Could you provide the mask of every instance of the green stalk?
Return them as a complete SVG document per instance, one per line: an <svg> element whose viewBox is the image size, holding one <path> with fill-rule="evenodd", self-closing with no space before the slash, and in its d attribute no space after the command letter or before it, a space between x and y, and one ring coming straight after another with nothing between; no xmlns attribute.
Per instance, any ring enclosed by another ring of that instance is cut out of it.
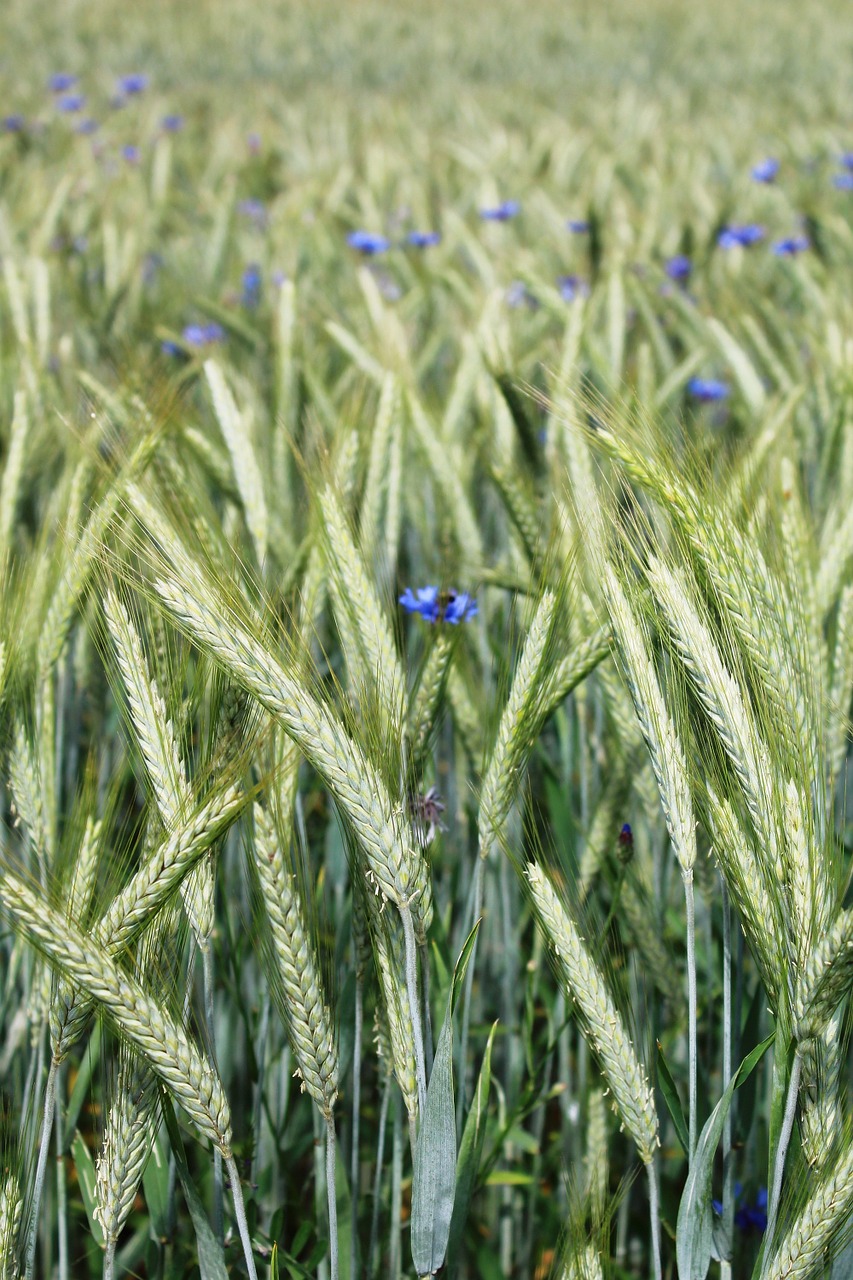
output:
<svg viewBox="0 0 853 1280"><path fill-rule="evenodd" d="M370 1240L368 1258L368 1273L371 1277L376 1274L376 1257L378 1246L379 1220L383 1162L388 1111L393 1088L393 1074L389 1071L386 1075L383 1087L380 1109L376 1164L374 1177ZM354 1270L350 1276L355 1277Z"/></svg>
<svg viewBox="0 0 853 1280"><path fill-rule="evenodd" d="M724 1093L731 1081L733 1056L732 1051L732 999L731 976L731 911L727 884L723 877L722 883L723 941L723 1049L722 1084ZM723 1174L723 1222L726 1240L732 1241L734 1217L734 1163L732 1149L732 1107L728 1111L724 1124L722 1140ZM731 1260L722 1259L721 1264L721 1280L731 1280Z"/></svg>
<svg viewBox="0 0 853 1280"><path fill-rule="evenodd" d="M697 1139L697 996L695 930L695 904L693 880L693 867L683 873L686 910L686 931L689 1029L689 1163L692 1167L695 1154Z"/></svg>
<svg viewBox="0 0 853 1280"><path fill-rule="evenodd" d="M25 1280L33 1280L41 1201L44 1185L48 1155L54 1119L58 1065L52 1056L45 1088L43 1120L42 1125L38 1159L31 1201L31 1208L27 1234L25 1260Z"/></svg>
<svg viewBox="0 0 853 1280"><path fill-rule="evenodd" d="M411 912L408 906L398 908L403 927L406 957L406 982L410 1013L413 1029L414 1049L418 1088L419 1116L422 1122L426 1100L426 1072L423 1034L419 1003L417 961L417 946Z"/></svg>
<svg viewBox="0 0 853 1280"><path fill-rule="evenodd" d="M336 1137L333 1117L329 1114L326 1118L326 1183L328 1206L329 1242L330 1280L339 1280L339 1258L336 1190ZM355 1237L354 1223L352 1233Z"/></svg>
<svg viewBox="0 0 853 1280"><path fill-rule="evenodd" d="M795 1118L802 1066L801 1048L799 1044L795 1053L789 1081L785 1110L776 1150L769 1200L767 1226L764 1243L764 1260L771 1258L773 1240L778 1214L785 1163Z"/></svg>

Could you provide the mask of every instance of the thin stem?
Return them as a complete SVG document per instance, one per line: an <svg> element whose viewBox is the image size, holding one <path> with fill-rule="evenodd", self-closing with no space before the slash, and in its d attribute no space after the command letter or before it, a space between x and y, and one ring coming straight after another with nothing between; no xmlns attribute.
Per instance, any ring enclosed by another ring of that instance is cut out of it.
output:
<svg viewBox="0 0 853 1280"><path fill-rule="evenodd" d="M386 1076L383 1087L379 1121L376 1164L374 1178L370 1241L368 1258L370 1275L376 1275L376 1253L378 1245L379 1222L383 1160L388 1111L393 1087L393 1075L389 1072ZM352 1272L352 1280L355 1280L355 1272Z"/></svg>
<svg viewBox="0 0 853 1280"><path fill-rule="evenodd" d="M697 1139L697 993L696 970L695 925L695 905L692 867L683 872L686 909L686 926L689 1038L689 1162L692 1167L695 1154Z"/></svg>
<svg viewBox="0 0 853 1280"><path fill-rule="evenodd" d="M216 1065L214 992L214 978L212 950L209 937L200 944L201 955L202 953L205 1017L209 1048L214 1065ZM215 1148L214 1158L213 1230L221 1245L224 1241L224 1184L221 1152Z"/></svg>
<svg viewBox="0 0 853 1280"><path fill-rule="evenodd" d="M461 1130L466 1100L466 1088L467 1076L466 1065L470 1025L472 992L477 948L479 937L478 931L464 979L462 1021L459 1046L458 1070L457 1128ZM484 857L478 852L473 878L472 911L467 923L469 932L482 914L483 897Z"/></svg>
<svg viewBox="0 0 853 1280"><path fill-rule="evenodd" d="M25 1280L32 1280L34 1268L38 1229L40 1217L40 1204L44 1185L49 1148L54 1118L58 1064L52 1057L45 1089L43 1119L38 1160L32 1196L30 1217L27 1236L25 1260Z"/></svg>
<svg viewBox="0 0 853 1280"><path fill-rule="evenodd" d="M328 1207L330 1280L339 1280L339 1258L336 1189L336 1137L333 1117L329 1114L326 1118L326 1178Z"/></svg>
<svg viewBox="0 0 853 1280"><path fill-rule="evenodd" d="M55 1133L57 1196L58 1276L58 1280L69 1280L68 1248L67 1196L64 1151L62 1080L62 1072L60 1067L57 1072L55 1087L55 1096L56 1100L54 1125Z"/></svg>
<svg viewBox="0 0 853 1280"><path fill-rule="evenodd" d="M395 1090L394 1096L391 1197L391 1224L389 1274L389 1280L400 1280L402 1265L402 1189L403 1154L402 1109L399 1091Z"/></svg>
<svg viewBox="0 0 853 1280"><path fill-rule="evenodd" d="M322 1113L316 1108L312 1108L312 1115L314 1135L313 1151L314 1167L315 1215L317 1223L321 1222L323 1211L323 1202L327 1200L326 1171L326 1162L324 1152L323 1132L324 1128ZM317 1280L330 1280L328 1255L324 1255L319 1261L317 1269Z"/></svg>
<svg viewBox="0 0 853 1280"><path fill-rule="evenodd" d="M102 1280L113 1280L116 1248L116 1240L111 1238L106 1241L103 1265Z"/></svg>
<svg viewBox="0 0 853 1280"><path fill-rule="evenodd" d="M768 1217L764 1248L764 1257L767 1261L771 1256L774 1230L776 1226L785 1162L794 1122L799 1089L802 1065L801 1047L797 1046L790 1077L783 1120L776 1151L768 1210Z"/></svg>
<svg viewBox="0 0 853 1280"><path fill-rule="evenodd" d="M236 1163L232 1154L225 1161L231 1183L232 1197L246 1264L250 1280L258 1280L252 1248L241 1185Z"/></svg>
<svg viewBox="0 0 853 1280"><path fill-rule="evenodd" d="M723 952L723 1050L722 1077L723 1092L727 1089L731 1079L733 1057L732 1052L731 911L727 883L722 878ZM722 1139L723 1175L723 1222L726 1241L731 1245L734 1215L734 1163L732 1149L732 1136L734 1101L725 1117ZM731 1259L721 1259L721 1280L731 1280Z"/></svg>
<svg viewBox="0 0 853 1280"><path fill-rule="evenodd" d="M420 962L421 992L425 1041L425 1056L427 1073L431 1074L433 1062L433 1038L430 1005L430 987L429 958L427 944L419 946Z"/></svg>
<svg viewBox="0 0 853 1280"><path fill-rule="evenodd" d="M253 1109L253 1126L252 1131L254 1144L249 1176L251 1177L259 1156L264 1112L263 1107L268 1035L269 1034L271 1002L268 990L266 990L263 997L256 1055L258 1072Z"/></svg>
<svg viewBox="0 0 853 1280"><path fill-rule="evenodd" d="M660 1233L659 1195L656 1163L653 1159L647 1165L649 1188L650 1221L652 1244L652 1273L655 1280L662 1280Z"/></svg>
<svg viewBox="0 0 853 1280"><path fill-rule="evenodd" d="M406 982L413 1033L415 1059L418 1089L419 1117L423 1119L426 1097L426 1073L423 1038L419 1003L417 964L417 948L411 911L407 905L399 908L405 940L406 964Z"/></svg>
<svg viewBox="0 0 853 1280"><path fill-rule="evenodd" d="M350 1175L352 1204L350 1246L350 1280L355 1280L358 1248L358 1209L360 1174L359 1149L360 1126L361 1060L362 1053L364 984L363 977L356 975L353 1059L352 1113Z"/></svg>

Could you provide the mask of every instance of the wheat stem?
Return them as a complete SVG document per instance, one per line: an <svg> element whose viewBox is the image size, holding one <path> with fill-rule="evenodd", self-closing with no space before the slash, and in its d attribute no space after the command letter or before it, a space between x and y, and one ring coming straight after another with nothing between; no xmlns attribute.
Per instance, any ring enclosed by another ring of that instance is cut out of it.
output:
<svg viewBox="0 0 853 1280"><path fill-rule="evenodd" d="M27 1231L25 1261L25 1280L32 1280L37 1242L37 1236L40 1219L40 1209L53 1124L56 1098L56 1085L59 1066L55 1059L51 1058L45 1089L44 1108L38 1159L32 1193L29 1222Z"/></svg>
<svg viewBox="0 0 853 1280"><path fill-rule="evenodd" d="M765 1236L764 1253L765 1259L770 1257L777 1220L785 1162L795 1119L801 1072L803 1060L801 1047L798 1046L794 1056L788 1087L785 1109L776 1149L769 1199L767 1225Z"/></svg>
<svg viewBox="0 0 853 1280"><path fill-rule="evenodd" d="M423 1035L419 1003L418 985L417 946L411 912L407 906L400 906L399 912L402 923L405 943L405 968L406 984L413 1034L419 1109L419 1117L423 1119L426 1097L426 1073Z"/></svg>
<svg viewBox="0 0 853 1280"><path fill-rule="evenodd" d="M246 1264L250 1280L258 1280L253 1254L251 1241L240 1179L235 1159L230 1152L225 1158L225 1163L231 1184L233 1203Z"/></svg>

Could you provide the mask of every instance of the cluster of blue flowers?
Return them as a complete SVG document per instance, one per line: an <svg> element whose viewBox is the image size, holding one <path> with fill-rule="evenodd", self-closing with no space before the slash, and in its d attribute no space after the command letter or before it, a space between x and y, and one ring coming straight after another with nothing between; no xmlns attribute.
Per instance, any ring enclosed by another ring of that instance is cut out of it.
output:
<svg viewBox="0 0 853 1280"><path fill-rule="evenodd" d="M432 624L444 622L456 625L475 617L478 613L477 601L467 593L450 590L442 592L438 587L429 585L413 592L409 587L399 598L399 604L409 613L417 613L426 621Z"/></svg>

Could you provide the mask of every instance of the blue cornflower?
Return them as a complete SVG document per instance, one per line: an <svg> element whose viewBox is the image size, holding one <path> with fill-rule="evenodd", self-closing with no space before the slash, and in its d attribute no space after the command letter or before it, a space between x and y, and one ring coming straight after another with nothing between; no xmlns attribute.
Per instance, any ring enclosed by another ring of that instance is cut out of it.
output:
<svg viewBox="0 0 853 1280"><path fill-rule="evenodd" d="M89 136L95 133L100 126L98 121L93 118L88 118L81 121L75 128L75 132L85 136Z"/></svg>
<svg viewBox="0 0 853 1280"><path fill-rule="evenodd" d="M520 280L515 280L508 287L505 294L505 300L507 305L513 308L519 308L523 306L536 307L537 303L536 299L529 291L526 284Z"/></svg>
<svg viewBox="0 0 853 1280"><path fill-rule="evenodd" d="M52 74L48 81L48 87L54 93L64 93L71 89L77 82L78 77L74 74L66 72L61 72Z"/></svg>
<svg viewBox="0 0 853 1280"><path fill-rule="evenodd" d="M248 264L243 272L241 301L243 306L248 309L253 309L257 307L260 301L262 282L262 273L259 265L255 263Z"/></svg>
<svg viewBox="0 0 853 1280"><path fill-rule="evenodd" d="M719 402L728 398L730 391L728 384L722 380L691 377L686 386L686 390L691 397L703 403Z"/></svg>
<svg viewBox="0 0 853 1280"><path fill-rule="evenodd" d="M682 254L678 254L668 259L665 264L665 272L672 279L678 282L684 282L688 280L692 272L692 263L690 258Z"/></svg>
<svg viewBox="0 0 853 1280"><path fill-rule="evenodd" d="M75 113L81 111L85 105L86 99L84 95L80 94L67 94L58 98L57 103L58 109L65 113Z"/></svg>
<svg viewBox="0 0 853 1280"><path fill-rule="evenodd" d="M833 176L833 184L837 189L845 191L853 191L853 172L843 172Z"/></svg>
<svg viewBox="0 0 853 1280"><path fill-rule="evenodd" d="M459 593L454 590L442 592L435 585L418 588L415 594L409 587L399 598L399 602L406 611L412 613L419 613L424 620L432 624L443 621L455 625L477 616L478 608L476 600L467 593Z"/></svg>
<svg viewBox="0 0 853 1280"><path fill-rule="evenodd" d="M147 88L149 81L148 75L144 73L131 73L118 77L117 82L118 92L126 96L132 96L140 94Z"/></svg>
<svg viewBox="0 0 853 1280"><path fill-rule="evenodd" d="M766 1187L759 1187L756 1193L755 1203L751 1205L743 1200L743 1189L740 1183L736 1181L734 1190L735 1194L736 1211L734 1217L734 1224L738 1229L746 1231L754 1229L762 1234L767 1228L767 1211L768 1195ZM721 1201L714 1199L712 1203L713 1210L718 1216L722 1216L723 1206Z"/></svg>
<svg viewBox="0 0 853 1280"><path fill-rule="evenodd" d="M260 200L252 196L241 201L238 205L238 212L261 229L265 227L267 222L267 212L264 203Z"/></svg>
<svg viewBox="0 0 853 1280"><path fill-rule="evenodd" d="M437 231L410 231L407 236L407 243L412 246L418 248L424 248L434 246L441 242L441 234Z"/></svg>
<svg viewBox="0 0 853 1280"><path fill-rule="evenodd" d="M224 340L225 332L221 325L215 322L209 322L205 324L193 324L185 327L182 333L183 341L188 345L194 347L204 347Z"/></svg>
<svg viewBox="0 0 853 1280"><path fill-rule="evenodd" d="M853 171L853 151L850 151L843 154L840 158L840 162L843 167L849 170Z"/></svg>
<svg viewBox="0 0 853 1280"><path fill-rule="evenodd" d="M747 247L760 241L764 238L765 232L764 228L757 224L748 224L744 225L732 225L723 229L718 236L717 242L720 248L729 249L738 246Z"/></svg>
<svg viewBox="0 0 853 1280"><path fill-rule="evenodd" d="M766 184L773 183L780 169L780 163L776 158L768 157L752 168L752 177L755 181Z"/></svg>
<svg viewBox="0 0 853 1280"><path fill-rule="evenodd" d="M122 156L128 164L134 165L138 163L140 158L140 150L138 146L134 144L124 144L121 149Z"/></svg>
<svg viewBox="0 0 853 1280"><path fill-rule="evenodd" d="M793 256L810 248L809 240L804 235L800 235L781 239L773 244L772 249L773 253L777 256Z"/></svg>
<svg viewBox="0 0 853 1280"><path fill-rule="evenodd" d="M587 234L590 230L590 223L586 220L581 220L569 219L566 224L569 231L577 235Z"/></svg>
<svg viewBox="0 0 853 1280"><path fill-rule="evenodd" d="M563 302L573 302L576 298L588 296L589 290L587 282L580 277L574 274L557 277L557 287Z"/></svg>
<svg viewBox="0 0 853 1280"><path fill-rule="evenodd" d="M171 133L177 133L183 128L184 120L183 116L179 114L170 114L163 117L161 121L161 127L164 132Z"/></svg>
<svg viewBox="0 0 853 1280"><path fill-rule="evenodd" d="M372 256L387 251L390 247L390 241L382 235L362 230L356 230L347 234L347 242L350 247L366 255Z"/></svg>
<svg viewBox="0 0 853 1280"><path fill-rule="evenodd" d="M3 131L11 133L24 131L25 121L23 116L19 114L13 114L3 118L2 125Z"/></svg>
<svg viewBox="0 0 853 1280"><path fill-rule="evenodd" d="M520 211L520 202L516 200L508 200L494 207L480 209L480 218L489 221L508 221L517 215Z"/></svg>

